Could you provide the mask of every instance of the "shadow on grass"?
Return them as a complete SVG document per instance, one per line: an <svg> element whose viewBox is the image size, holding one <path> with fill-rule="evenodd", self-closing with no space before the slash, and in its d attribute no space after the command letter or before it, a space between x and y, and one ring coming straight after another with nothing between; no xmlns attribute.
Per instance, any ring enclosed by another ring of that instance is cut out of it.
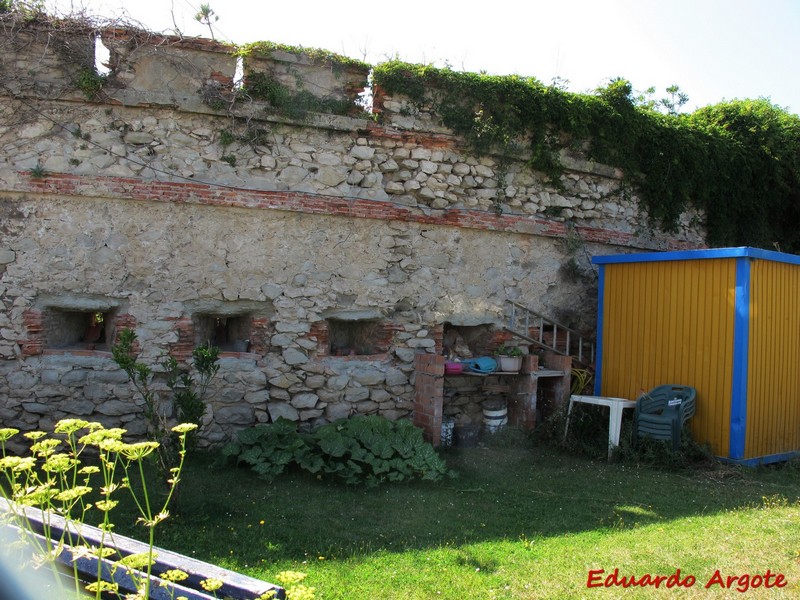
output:
<svg viewBox="0 0 800 600"><path fill-rule="evenodd" d="M268 484L244 468L214 466L212 456L197 455L189 461L175 514L160 527L156 544L218 565L234 555L239 564L348 558L378 553L470 544L493 540L531 540L593 530L618 529L665 522L694 515L706 515L741 507L761 506L772 497L794 502L800 498L800 479L793 464L753 470L717 465L699 469L668 470L567 454L562 448L513 439L472 448L446 450L443 455L458 477L437 483L421 482L390 484L375 488L351 487L299 473L285 475ZM497 566L462 551L464 564L490 573ZM136 536L136 528L118 514L117 530Z"/></svg>

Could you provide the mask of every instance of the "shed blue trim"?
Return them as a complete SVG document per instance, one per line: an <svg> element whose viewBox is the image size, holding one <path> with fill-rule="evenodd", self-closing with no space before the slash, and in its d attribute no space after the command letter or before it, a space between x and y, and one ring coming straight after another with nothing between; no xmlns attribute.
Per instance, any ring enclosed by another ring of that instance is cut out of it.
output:
<svg viewBox="0 0 800 600"><path fill-rule="evenodd" d="M796 451L782 453L769 455L748 459L741 459L735 460L724 457L717 457L717 459L724 463L730 464L734 464L751 467L756 467L760 465L788 461L800 457L800 452Z"/></svg>
<svg viewBox="0 0 800 600"><path fill-rule="evenodd" d="M595 380L594 391L595 395L601 395L603 358L603 339L604 321L603 316L604 312L605 292L605 267L601 265L599 268L598 279L598 309L596 339L595 362Z"/></svg>
<svg viewBox="0 0 800 600"><path fill-rule="evenodd" d="M597 256L592 259L592 264L621 264L628 263L693 260L728 258L752 258L800 265L800 256L779 252L749 247L736 247L734 248L722 248L679 251Z"/></svg>
<svg viewBox="0 0 800 600"><path fill-rule="evenodd" d="M736 260L736 277L734 307L734 322L731 412L729 444L729 459L742 459L744 455L746 436L747 395L749 352L750 275L751 258L741 257Z"/></svg>

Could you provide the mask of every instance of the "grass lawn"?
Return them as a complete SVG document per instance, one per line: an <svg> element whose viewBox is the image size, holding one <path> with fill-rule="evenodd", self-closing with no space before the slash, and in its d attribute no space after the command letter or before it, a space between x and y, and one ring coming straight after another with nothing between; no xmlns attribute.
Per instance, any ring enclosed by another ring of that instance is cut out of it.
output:
<svg viewBox="0 0 800 600"><path fill-rule="evenodd" d="M792 464L753 470L719 466L714 469L670 471L570 456L548 447L527 444L449 450L444 456L460 477L439 483L388 484L379 488L349 487L296 473L267 484L245 469L215 467L208 456L191 458L173 514L157 531L156 544L267 581L284 569L308 573L305 583L316 588L318 598L361 599L497 598L742 597L743 580L732 582L732 590L716 584L706 591L706 582L747 574L753 584L770 569L772 586L785 577L785 587L749 589L746 597L800 598L800 467ZM615 587L586 587L592 570L600 582L617 568L620 576L671 576L680 568L680 578L696 577L693 587ZM137 536L132 521L117 513L117 530Z"/></svg>

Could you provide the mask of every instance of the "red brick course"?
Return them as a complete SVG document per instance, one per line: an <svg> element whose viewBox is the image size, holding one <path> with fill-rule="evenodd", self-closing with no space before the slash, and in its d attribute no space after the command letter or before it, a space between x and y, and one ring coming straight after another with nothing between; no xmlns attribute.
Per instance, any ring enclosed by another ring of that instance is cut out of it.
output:
<svg viewBox="0 0 800 600"><path fill-rule="evenodd" d="M158 202L284 211L355 218L402 221L414 223L562 238L568 234L567 223L527 215L515 214L498 215L487 211L463 209L437 209L410 207L385 201L340 197L289 191L269 191L217 186L205 183L156 181L121 177L95 177L58 173L34 178L23 172L18 182L9 186L12 191L51 195L111 198L133 201ZM630 247L642 247L642 241L631 233L593 227L575 226L575 230L585 242L598 243ZM666 239L658 250L679 250L697 248L697 243Z"/></svg>

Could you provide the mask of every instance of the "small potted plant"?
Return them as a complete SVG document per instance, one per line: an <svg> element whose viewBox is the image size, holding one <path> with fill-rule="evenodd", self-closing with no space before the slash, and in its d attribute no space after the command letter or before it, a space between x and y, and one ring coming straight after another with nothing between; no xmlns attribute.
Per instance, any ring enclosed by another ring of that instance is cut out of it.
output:
<svg viewBox="0 0 800 600"><path fill-rule="evenodd" d="M519 372L521 368L523 353L519 347L513 346L506 346L504 345L497 349L495 353L498 358L499 367L498 371L503 372Z"/></svg>

